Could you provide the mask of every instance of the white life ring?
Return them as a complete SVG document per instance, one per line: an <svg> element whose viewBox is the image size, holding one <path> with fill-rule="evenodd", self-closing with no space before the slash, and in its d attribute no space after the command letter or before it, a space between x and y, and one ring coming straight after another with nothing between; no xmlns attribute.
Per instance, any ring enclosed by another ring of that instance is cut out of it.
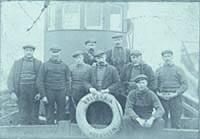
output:
<svg viewBox="0 0 200 139"><path fill-rule="evenodd" d="M81 130L87 137L92 138L100 138L109 137L113 135L118 131L119 131L122 119L122 116L123 112L121 106L115 98L115 97L109 94L104 94L100 93L96 94L95 95L90 93L82 98L79 102L76 109L76 118L78 125ZM86 117L86 113L89 106L90 105L94 102L97 102L95 101L100 101L105 103L108 104L112 111L113 115L113 117L111 123L106 127L102 129L98 129L93 127L88 122Z"/></svg>

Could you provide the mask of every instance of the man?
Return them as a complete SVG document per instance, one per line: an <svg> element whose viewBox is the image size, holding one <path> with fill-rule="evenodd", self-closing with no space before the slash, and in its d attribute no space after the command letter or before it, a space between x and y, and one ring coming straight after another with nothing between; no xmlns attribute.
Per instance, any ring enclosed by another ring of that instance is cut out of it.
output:
<svg viewBox="0 0 200 139"><path fill-rule="evenodd" d="M95 58L97 62L97 64L92 67L92 69L90 79L90 86L88 83L88 87L87 87L89 91L90 92L94 94L99 92L100 93L108 93L115 94L115 90L117 89L117 85L120 80L118 73L116 68L110 65L106 62L106 55L104 51L97 51L95 55ZM89 117L92 119L89 119L92 124L108 124L111 122L111 118L112 114L111 111L109 111L108 107L104 106L106 105L102 103L94 103L91 107L91 112L93 114Z"/></svg>
<svg viewBox="0 0 200 139"><path fill-rule="evenodd" d="M137 87L135 81L134 83L134 78L140 74L145 74L148 78L148 88L153 91L157 90L156 89L156 79L153 71L150 65L146 64L142 59L142 53L138 50L131 50L130 57L132 62L126 65L125 66L121 75L121 79L122 83L124 86L126 94L128 94L130 90L135 89Z"/></svg>
<svg viewBox="0 0 200 139"><path fill-rule="evenodd" d="M39 74L37 81L37 84L39 88L39 91L42 97L42 101L47 103L47 123L50 124L54 124L55 120L60 121L60 120L64 120L65 116L65 108L66 100L68 100L69 91L70 89L70 72L68 67L61 59L61 49L57 47L52 47L54 48L50 48L51 56L49 60L42 65ZM54 112L56 111L57 117L56 119L54 116ZM56 109L55 108L55 103L56 105Z"/></svg>
<svg viewBox="0 0 200 139"><path fill-rule="evenodd" d="M70 111L71 117L72 122L73 122L77 121L75 119L76 116L75 115L76 104L77 105L80 99L88 93L87 87L90 81L90 76L91 66L87 64L84 63L84 59L83 52L79 51L76 51L72 56L74 59L74 64L70 67L71 75L71 80L72 80L71 84L71 88L72 104L74 104L70 107L71 109L71 113Z"/></svg>
<svg viewBox="0 0 200 139"><path fill-rule="evenodd" d="M19 124L37 124L38 120L39 112L39 101L40 97L36 86L36 81L41 63L41 61L40 61L35 58L34 58L33 54L36 48L34 46L30 45L25 45L24 47L23 45L24 53L24 57L14 62L14 65L13 65L8 78L8 88L11 94L11 98L16 99L18 100L19 114Z"/></svg>
<svg viewBox="0 0 200 139"><path fill-rule="evenodd" d="M164 61L164 65L159 68L156 73L157 81L157 86L158 90L157 95L159 96L161 103L162 103L166 113L165 113L164 117L163 117L166 123L166 125L167 127L168 115L170 113L171 120L171 124L172 128L181 128L180 125L180 120L182 113L182 102L181 97L183 93L187 90L188 86L186 78L183 70L179 67L174 64L173 59L173 52L170 50L166 50L161 53L161 54Z"/></svg>
<svg viewBox="0 0 200 139"><path fill-rule="evenodd" d="M127 135L138 132L136 130L142 130L150 128L155 129L160 129L164 127L164 123L161 118L164 113L164 110L158 98L155 93L150 90L147 86L148 82L148 78L145 74L141 74L137 76L136 76L134 80L136 82L137 88L137 89L131 91L128 96L127 99L125 111L125 115L122 128ZM155 112L153 112L153 109L155 109Z"/></svg>
<svg viewBox="0 0 200 139"><path fill-rule="evenodd" d="M114 42L114 48L110 49L112 50L107 51L107 62L111 65L115 66L117 69L119 73L120 75L125 64L129 63L130 61L130 53L129 49L125 48L123 45L123 38L122 40L123 36L121 35L116 35L112 37L112 38Z"/></svg>
<svg viewBox="0 0 200 139"><path fill-rule="evenodd" d="M94 56L94 54L96 46L96 41L91 39L86 41L85 42L85 47L87 51L84 53L83 52L84 58L84 62L87 64L92 65L94 65L92 64L96 62Z"/></svg>

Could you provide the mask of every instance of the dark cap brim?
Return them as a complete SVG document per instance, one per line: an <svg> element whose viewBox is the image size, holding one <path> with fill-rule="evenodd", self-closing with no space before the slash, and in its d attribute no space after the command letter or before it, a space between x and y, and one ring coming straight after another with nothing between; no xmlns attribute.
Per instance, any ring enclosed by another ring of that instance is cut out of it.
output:
<svg viewBox="0 0 200 139"><path fill-rule="evenodd" d="M124 38L123 37L122 35L116 35L118 36L113 36L112 39Z"/></svg>
<svg viewBox="0 0 200 139"><path fill-rule="evenodd" d="M172 54L173 56L173 52L170 50L164 50L166 51L162 51L161 55L164 56L162 55L168 54Z"/></svg>
<svg viewBox="0 0 200 139"><path fill-rule="evenodd" d="M23 46L23 49L30 48L34 50L37 49L33 46Z"/></svg>
<svg viewBox="0 0 200 139"><path fill-rule="evenodd" d="M85 44L86 45L89 43L95 43L96 45L96 41L86 41Z"/></svg>

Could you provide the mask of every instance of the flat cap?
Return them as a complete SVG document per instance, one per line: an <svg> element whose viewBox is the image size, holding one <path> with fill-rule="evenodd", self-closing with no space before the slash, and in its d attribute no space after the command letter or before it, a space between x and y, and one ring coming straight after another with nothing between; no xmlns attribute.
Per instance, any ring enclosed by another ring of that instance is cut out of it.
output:
<svg viewBox="0 0 200 139"><path fill-rule="evenodd" d="M148 80L148 77L147 76L143 74L140 74L134 78L134 80L136 83L142 80Z"/></svg>
<svg viewBox="0 0 200 139"><path fill-rule="evenodd" d="M34 50L36 49L35 46L31 45L26 45L22 47L24 48L22 49L31 48Z"/></svg>
<svg viewBox="0 0 200 139"><path fill-rule="evenodd" d="M96 43L96 40L92 39L87 40L85 41L85 45L87 45L89 43Z"/></svg>
<svg viewBox="0 0 200 139"><path fill-rule="evenodd" d="M106 53L104 52L106 51L101 50L97 50L94 54L95 57L98 57Z"/></svg>
<svg viewBox="0 0 200 139"><path fill-rule="evenodd" d="M75 51L72 56L73 57L75 58L76 57L80 55L83 55L83 52L81 51Z"/></svg>
<svg viewBox="0 0 200 139"><path fill-rule="evenodd" d="M122 36L124 35L119 34L117 35L112 36L112 39L116 39L124 37Z"/></svg>
<svg viewBox="0 0 200 139"><path fill-rule="evenodd" d="M51 51L54 53L60 52L61 50L61 48L59 47L51 47L50 50Z"/></svg>
<svg viewBox="0 0 200 139"><path fill-rule="evenodd" d="M173 56L173 51L171 50L165 50L163 51L162 51L161 55L163 56L165 54L172 54Z"/></svg>
<svg viewBox="0 0 200 139"><path fill-rule="evenodd" d="M131 56L137 56L135 57L142 55L142 53L138 50L131 50L130 53Z"/></svg>

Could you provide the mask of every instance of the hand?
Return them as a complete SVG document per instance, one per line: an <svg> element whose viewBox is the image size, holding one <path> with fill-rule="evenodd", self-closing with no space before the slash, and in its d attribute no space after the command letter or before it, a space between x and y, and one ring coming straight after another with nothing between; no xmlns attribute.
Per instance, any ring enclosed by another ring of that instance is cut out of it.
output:
<svg viewBox="0 0 200 139"><path fill-rule="evenodd" d="M144 126L145 127L150 128L152 125L155 119L156 118L153 117L149 118L149 119L145 121Z"/></svg>
<svg viewBox="0 0 200 139"><path fill-rule="evenodd" d="M89 90L90 92L91 93L95 94L99 92L94 88L90 88Z"/></svg>
<svg viewBox="0 0 200 139"><path fill-rule="evenodd" d="M101 93L109 93L110 92L109 89L105 89L101 90Z"/></svg>
<svg viewBox="0 0 200 139"><path fill-rule="evenodd" d="M39 93L37 94L36 95L34 98L36 101L40 100L41 96Z"/></svg>
<svg viewBox="0 0 200 139"><path fill-rule="evenodd" d="M173 91L172 93L168 93L168 96L170 99L175 97L179 95L178 94L177 92L174 93Z"/></svg>
<svg viewBox="0 0 200 139"><path fill-rule="evenodd" d="M66 96L65 98L67 103L69 100L69 96Z"/></svg>
<svg viewBox="0 0 200 139"><path fill-rule="evenodd" d="M48 101L47 97L43 97L42 100L43 101L41 102L48 103Z"/></svg>
<svg viewBox="0 0 200 139"><path fill-rule="evenodd" d="M145 120L141 118L137 117L139 118L136 118L137 122L143 127L145 123Z"/></svg>
<svg viewBox="0 0 200 139"><path fill-rule="evenodd" d="M161 98L165 100L169 100L170 98L168 93L161 93L157 92L157 95Z"/></svg>
<svg viewBox="0 0 200 139"><path fill-rule="evenodd" d="M19 100L18 99L15 93L13 91L10 95L10 98L15 101Z"/></svg>
<svg viewBox="0 0 200 139"><path fill-rule="evenodd" d="M93 67L97 65L97 63L93 63L92 66Z"/></svg>

